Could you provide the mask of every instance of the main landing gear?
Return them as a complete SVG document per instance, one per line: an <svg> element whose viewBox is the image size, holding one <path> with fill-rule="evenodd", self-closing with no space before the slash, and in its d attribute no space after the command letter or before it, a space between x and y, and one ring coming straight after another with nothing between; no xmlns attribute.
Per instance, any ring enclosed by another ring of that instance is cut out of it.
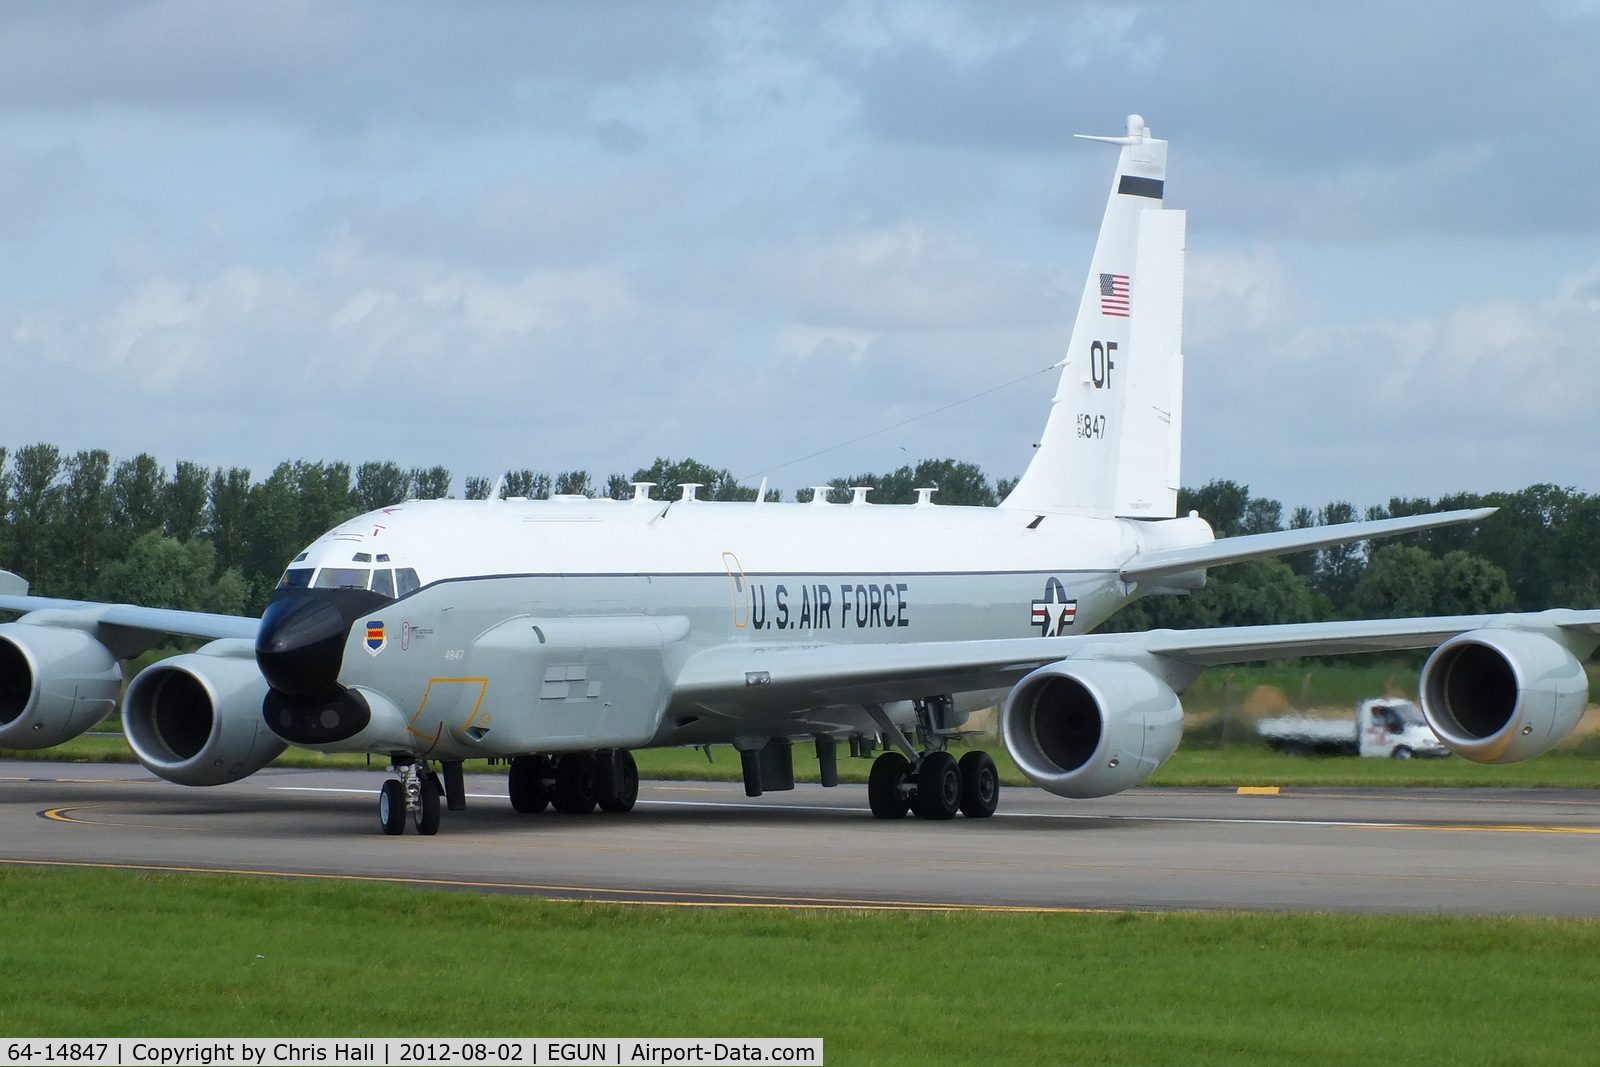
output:
<svg viewBox="0 0 1600 1067"><path fill-rule="evenodd" d="M519 813L536 814L550 807L562 814L586 814L598 808L609 813L623 813L631 810L637 801L639 785L637 766L630 752L618 749L568 753L551 756L533 755L516 757L511 761L508 788L512 806Z"/></svg>
<svg viewBox="0 0 1600 1067"><path fill-rule="evenodd" d="M616 814L633 809L639 793L639 775L630 752L621 749L518 757L511 760L508 786L511 803L516 812L533 814L551 807L564 814L585 814L597 808ZM440 764L442 775L433 771L427 762L407 756L392 757L392 768L396 776L384 782L379 795L379 819L384 834L401 835L409 819L419 834L433 836L440 828L441 810L458 811L466 808L462 763L448 760Z"/></svg>
<svg viewBox="0 0 1600 1067"><path fill-rule="evenodd" d="M903 751L887 750L874 761L868 780L869 805L874 816L880 819L899 819L914 811L921 818L937 821L950 820L959 812L970 818L988 818L996 812L999 800L998 772L992 758L983 751L969 751L958 760L943 747L950 731L939 723L941 708L933 701L917 701L918 732L925 741L925 749L919 755L906 737L878 705L868 706L867 710L884 730L885 736Z"/></svg>

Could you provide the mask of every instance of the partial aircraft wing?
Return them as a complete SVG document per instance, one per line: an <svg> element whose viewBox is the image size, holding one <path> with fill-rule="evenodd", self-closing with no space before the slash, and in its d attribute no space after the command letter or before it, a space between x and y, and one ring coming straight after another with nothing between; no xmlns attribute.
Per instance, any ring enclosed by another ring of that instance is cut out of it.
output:
<svg viewBox="0 0 1600 1067"><path fill-rule="evenodd" d="M730 645L708 650L688 659L673 690L679 699L710 705L731 702L797 706L878 702L916 698L947 691L968 691L1009 686L1039 667L1067 659L1131 659L1156 655L1183 669L1301 656L1431 648L1459 634L1491 626L1550 629L1593 635L1600 634L1600 611L1555 610L1542 612L1253 626L913 644L788 646Z"/></svg>
<svg viewBox="0 0 1600 1067"><path fill-rule="evenodd" d="M116 604L107 604L27 595L28 583L10 572L0 571L0 611L50 613L33 620L76 629L93 630L98 638L123 659L153 646L166 636L184 636L211 640L227 638L255 639L261 620L254 618Z"/></svg>

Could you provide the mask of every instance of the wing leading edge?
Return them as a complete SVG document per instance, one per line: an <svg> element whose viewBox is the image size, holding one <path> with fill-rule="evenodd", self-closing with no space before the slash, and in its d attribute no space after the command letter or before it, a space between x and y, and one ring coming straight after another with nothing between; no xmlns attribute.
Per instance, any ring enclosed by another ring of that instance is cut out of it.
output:
<svg viewBox="0 0 1600 1067"><path fill-rule="evenodd" d="M1065 659L1135 659L1152 655L1196 672L1206 667L1288 657L1431 648L1459 634L1488 627L1563 631L1600 636L1600 612L1560 609L1543 612L1332 622L1185 630L890 645L772 646L726 645L697 654L686 662L673 689L678 699L696 703L807 707L914 699L941 692L970 691L1011 685L1037 668Z"/></svg>

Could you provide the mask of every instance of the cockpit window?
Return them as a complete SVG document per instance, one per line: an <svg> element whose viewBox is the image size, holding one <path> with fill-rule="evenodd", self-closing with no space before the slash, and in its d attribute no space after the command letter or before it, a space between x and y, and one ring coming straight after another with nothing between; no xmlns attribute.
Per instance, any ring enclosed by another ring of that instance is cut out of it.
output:
<svg viewBox="0 0 1600 1067"><path fill-rule="evenodd" d="M368 568L347 568L325 567L318 571L313 588L350 588L367 589L369 573Z"/></svg>
<svg viewBox="0 0 1600 1067"><path fill-rule="evenodd" d="M395 589L393 572L388 569L378 569L373 572L371 587L371 591L389 598L395 598Z"/></svg>
<svg viewBox="0 0 1600 1067"><path fill-rule="evenodd" d="M314 572L314 568L291 568L285 572L279 584L278 588L309 588Z"/></svg>
<svg viewBox="0 0 1600 1067"><path fill-rule="evenodd" d="M398 568L395 573L397 584L397 591L399 596L404 596L419 589L421 584L416 571L411 568Z"/></svg>

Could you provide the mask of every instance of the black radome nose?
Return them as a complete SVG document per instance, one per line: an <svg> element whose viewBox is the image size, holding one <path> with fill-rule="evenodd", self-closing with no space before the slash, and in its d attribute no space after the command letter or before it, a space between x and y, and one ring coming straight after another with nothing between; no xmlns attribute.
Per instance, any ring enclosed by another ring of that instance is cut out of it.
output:
<svg viewBox="0 0 1600 1067"><path fill-rule="evenodd" d="M327 697L339 692L337 681L350 624L330 597L312 594L280 598L271 603L263 616L256 644L256 658L262 674L273 689L287 695L304 698Z"/></svg>

